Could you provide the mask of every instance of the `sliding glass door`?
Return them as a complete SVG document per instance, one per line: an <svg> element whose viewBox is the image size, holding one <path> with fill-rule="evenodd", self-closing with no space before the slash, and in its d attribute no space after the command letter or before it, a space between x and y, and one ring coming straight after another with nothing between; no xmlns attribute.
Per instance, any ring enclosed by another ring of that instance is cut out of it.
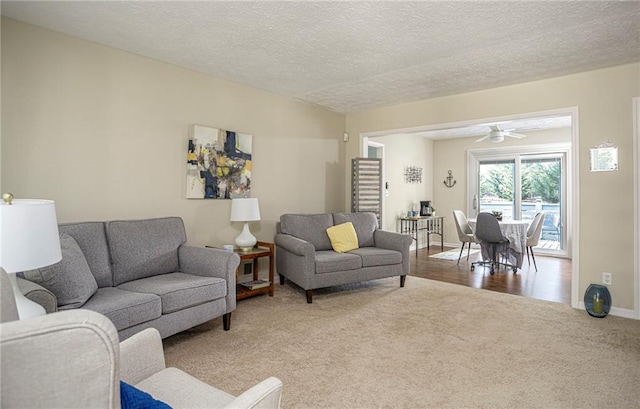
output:
<svg viewBox="0 0 640 409"><path fill-rule="evenodd" d="M521 161L522 176L521 177L522 185L521 220L531 221L537 212L543 211L545 215L539 247L557 250L561 250L565 247L561 232L564 209L562 205L563 201L563 183L562 172L564 159L562 155L530 156L522 156Z"/></svg>
<svg viewBox="0 0 640 409"><path fill-rule="evenodd" d="M504 220L518 220L531 221L537 212L545 212L542 233L537 249L549 253L567 254L567 238L565 233L567 202L566 198L567 190L566 164L567 152L561 151L537 151L530 149L526 152L500 152L496 149L489 152L470 152L470 171L469 196L472 200L469 211L470 217L475 217L480 212L500 212Z"/></svg>
<svg viewBox="0 0 640 409"><path fill-rule="evenodd" d="M516 168L514 159L505 159L501 160L481 160L479 163L479 212L487 212L491 213L498 212L502 214L503 218L509 220L514 219L518 219L515 207L516 203L516 189L515 176Z"/></svg>

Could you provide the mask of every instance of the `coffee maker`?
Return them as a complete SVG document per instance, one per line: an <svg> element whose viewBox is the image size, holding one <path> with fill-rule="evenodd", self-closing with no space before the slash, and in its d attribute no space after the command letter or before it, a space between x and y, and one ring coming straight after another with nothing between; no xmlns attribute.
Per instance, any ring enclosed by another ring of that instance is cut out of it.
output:
<svg viewBox="0 0 640 409"><path fill-rule="evenodd" d="M431 206L431 201L420 201L420 216L431 216L433 210Z"/></svg>

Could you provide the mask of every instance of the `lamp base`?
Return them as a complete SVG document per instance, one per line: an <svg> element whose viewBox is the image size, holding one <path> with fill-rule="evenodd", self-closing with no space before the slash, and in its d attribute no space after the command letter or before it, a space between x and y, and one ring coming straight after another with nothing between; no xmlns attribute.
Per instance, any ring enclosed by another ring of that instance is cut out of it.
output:
<svg viewBox="0 0 640 409"><path fill-rule="evenodd" d="M25 297L20 290L17 283L17 278L15 273L8 275L10 279L13 290L17 308L20 320L40 316L46 315L46 311L42 306L31 300Z"/></svg>
<svg viewBox="0 0 640 409"><path fill-rule="evenodd" d="M257 241L256 237L252 235L249 229L248 222L244 222L243 230L239 236L235 240L236 245L241 252L249 252L256 245Z"/></svg>

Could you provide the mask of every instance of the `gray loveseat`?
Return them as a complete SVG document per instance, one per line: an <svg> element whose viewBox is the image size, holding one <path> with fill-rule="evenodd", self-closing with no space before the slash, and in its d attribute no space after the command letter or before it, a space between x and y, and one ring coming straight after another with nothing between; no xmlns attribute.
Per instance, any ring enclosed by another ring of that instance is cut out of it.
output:
<svg viewBox="0 0 640 409"><path fill-rule="evenodd" d="M59 225L63 258L61 262L47 268L25 272L23 277L32 282L18 282L27 297L39 303L53 297L56 305L44 305L48 312L78 308L93 310L107 316L114 324L122 340L146 328L155 327L164 338L223 315L223 329L229 330L231 313L236 308L235 273L240 261L238 254L221 250L186 245L186 235L183 220L177 216L157 219L70 223Z"/></svg>
<svg viewBox="0 0 640 409"><path fill-rule="evenodd" d="M400 287L404 286L406 276L409 271L409 250L412 240L410 236L381 230L377 228L377 219L373 213L326 213L324 214L286 214L281 216L276 228L275 242L277 271L280 277L280 284L284 284L285 277L306 290L307 303L312 303L313 289L395 276L400 276ZM330 227L351 221L354 226L358 241L358 248L344 253L335 252L326 230Z"/></svg>

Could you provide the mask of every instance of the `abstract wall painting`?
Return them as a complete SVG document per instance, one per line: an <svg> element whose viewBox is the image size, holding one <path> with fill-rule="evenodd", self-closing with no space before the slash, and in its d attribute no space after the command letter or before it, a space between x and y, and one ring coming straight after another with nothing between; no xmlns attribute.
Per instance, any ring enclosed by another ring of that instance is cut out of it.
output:
<svg viewBox="0 0 640 409"><path fill-rule="evenodd" d="M199 125L192 125L190 128L187 158L187 186L186 198L191 199L228 199L250 197L252 158L252 135L238 133L234 131L225 130Z"/></svg>

